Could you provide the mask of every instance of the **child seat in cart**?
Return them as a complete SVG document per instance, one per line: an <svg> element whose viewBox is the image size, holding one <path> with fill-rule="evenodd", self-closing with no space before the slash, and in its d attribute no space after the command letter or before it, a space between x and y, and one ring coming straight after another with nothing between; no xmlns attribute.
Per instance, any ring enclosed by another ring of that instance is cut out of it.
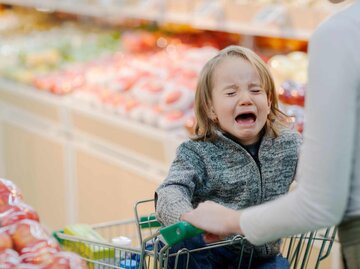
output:
<svg viewBox="0 0 360 269"><path fill-rule="evenodd" d="M78 253L87 263L90 269L108 269L112 268L139 269L149 268L156 269L164 269L169 268L169 259L173 259L175 268L181 269L177 264L180 259L188 261L193 253L225 246L236 245L241 251L237 268L251 268L252 251L245 264L242 257L244 244L247 238L237 235L232 238L209 244L197 249L182 249L175 253L169 253L172 247L183 240L203 232L187 222L180 222L163 228L156 219L154 211L154 199L148 199L136 203L134 207L135 219L117 221L99 224L91 226L90 236L77 236L65 233L67 229L53 233L64 249ZM281 245L281 253L286 258L293 269L311 268L319 268L320 264L329 256L335 237L336 231L335 227L322 230L294 236L283 239ZM181 268L190 268L186 262Z"/></svg>

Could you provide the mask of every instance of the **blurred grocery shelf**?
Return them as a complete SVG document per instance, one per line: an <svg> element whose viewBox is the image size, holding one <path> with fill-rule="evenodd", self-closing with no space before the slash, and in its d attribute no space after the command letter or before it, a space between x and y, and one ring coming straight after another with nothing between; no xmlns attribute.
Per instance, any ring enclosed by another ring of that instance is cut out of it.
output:
<svg viewBox="0 0 360 269"><path fill-rule="evenodd" d="M132 217L132 202L147 197L152 197L155 188L165 176L168 165L172 158L177 145L181 140L160 130L129 121L117 118L110 114L90 107L80 106L69 97L60 97L36 90L15 82L0 79L0 126L2 139L1 174L14 179L27 195L30 203L39 210L44 219L45 224L56 229L67 223L80 222L94 222ZM102 207L116 206L126 204L126 209L117 211L103 211ZM106 193L100 194L99 199L93 199L101 188L106 188ZM54 208L65 208L65 215L58 215ZM124 195L106 195L111 189ZM48 201L50 192L55 199Z"/></svg>
<svg viewBox="0 0 360 269"><path fill-rule="evenodd" d="M99 0L95 1L49 0L45 1L37 0L1 0L0 3L20 6L33 7L40 11L49 12L57 11L74 14L95 17L108 20L125 19L137 19L153 21L160 23L173 23L189 25L197 29L224 31L249 35L266 36L306 40L308 39L315 28L319 23L336 10L325 4L325 1L317 1L323 3L315 5L313 1L287 1L283 2L263 1L192 1L188 0L184 1L164 0L131 1Z"/></svg>

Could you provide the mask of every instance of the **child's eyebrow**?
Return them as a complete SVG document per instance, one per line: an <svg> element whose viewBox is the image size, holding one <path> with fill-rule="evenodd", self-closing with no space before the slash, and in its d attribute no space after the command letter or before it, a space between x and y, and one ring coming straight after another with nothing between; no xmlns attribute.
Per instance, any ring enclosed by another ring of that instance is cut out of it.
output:
<svg viewBox="0 0 360 269"><path fill-rule="evenodd" d="M252 82L248 84L250 85L248 86L259 86L260 88L261 84L257 82Z"/></svg>
<svg viewBox="0 0 360 269"><path fill-rule="evenodd" d="M234 83L233 84L229 84L224 86L223 89L223 90L232 89L238 89L239 87L239 85Z"/></svg>

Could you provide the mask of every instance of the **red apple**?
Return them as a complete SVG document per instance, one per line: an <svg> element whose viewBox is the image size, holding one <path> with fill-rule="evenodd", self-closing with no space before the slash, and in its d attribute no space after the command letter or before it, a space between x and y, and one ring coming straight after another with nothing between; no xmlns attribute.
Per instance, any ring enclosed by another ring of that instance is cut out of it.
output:
<svg viewBox="0 0 360 269"><path fill-rule="evenodd" d="M0 217L1 219L1 214L6 211L10 209L11 207L11 206L8 202L8 195L7 197L3 196L0 196Z"/></svg>
<svg viewBox="0 0 360 269"><path fill-rule="evenodd" d="M20 261L19 258L18 253L12 249L7 249L1 252L0 253L0 268L12 269L16 269L18 268L17 264L18 265Z"/></svg>
<svg viewBox="0 0 360 269"><path fill-rule="evenodd" d="M51 237L50 237L46 240L40 240L36 242L35 243L25 247L21 250L20 255L26 254L29 253L35 253L40 251L43 249L44 249L50 248L56 250L56 252L59 252L61 249L57 241Z"/></svg>
<svg viewBox="0 0 360 269"><path fill-rule="evenodd" d="M13 196L17 196L22 197L22 195L19 189L18 188L12 181L0 178L0 194L12 194Z"/></svg>
<svg viewBox="0 0 360 269"><path fill-rule="evenodd" d="M182 96L182 92L179 90L174 90L170 92L165 96L165 103L168 104L174 103L174 102L178 101L181 97Z"/></svg>
<svg viewBox="0 0 360 269"><path fill-rule="evenodd" d="M4 230L0 230L0 254L3 251L7 249L11 249L13 245L12 242L10 235Z"/></svg>
<svg viewBox="0 0 360 269"><path fill-rule="evenodd" d="M37 265L26 263L21 263L17 265L16 268L17 269L43 269L43 266L41 265Z"/></svg>
<svg viewBox="0 0 360 269"><path fill-rule="evenodd" d="M0 217L1 219L1 214L3 213L13 206L19 204L19 203L23 203L20 197L13 196L10 194L0 194Z"/></svg>
<svg viewBox="0 0 360 269"><path fill-rule="evenodd" d="M165 116L167 120L172 121L177 120L184 116L184 112L183 112L179 110L177 111L172 111L166 114Z"/></svg>
<svg viewBox="0 0 360 269"><path fill-rule="evenodd" d="M22 195L18 188L11 181L3 179L0 178L0 213L5 211L7 209L7 205L15 203L18 201L22 199Z"/></svg>
<svg viewBox="0 0 360 269"><path fill-rule="evenodd" d="M51 263L53 259L54 255L60 251L59 245L52 243L50 239L48 243L48 241L40 241L36 243L30 247L26 247L21 250L20 260L25 263L37 264L46 265Z"/></svg>
<svg viewBox="0 0 360 269"><path fill-rule="evenodd" d="M60 252L54 255L52 263L48 264L44 269L85 269L89 268L86 265L85 261L80 258L79 256L73 253L69 252Z"/></svg>
<svg viewBox="0 0 360 269"><path fill-rule="evenodd" d="M10 187L8 183L8 180L2 179L0 179L0 193L10 193L11 191Z"/></svg>
<svg viewBox="0 0 360 269"><path fill-rule="evenodd" d="M49 236L38 222L31 220L29 220L25 219L18 222L15 225L11 226L10 234L14 245L14 249L18 251L20 253L22 249L28 246L30 246L34 244L39 241L45 240L49 240Z"/></svg>
<svg viewBox="0 0 360 269"><path fill-rule="evenodd" d="M8 226L13 224L19 221L24 219L28 219L32 220L39 221L39 217L35 210L33 208L26 204L22 202L18 202L13 205L9 206L7 206L7 210L1 213L0 214L0 227Z"/></svg>

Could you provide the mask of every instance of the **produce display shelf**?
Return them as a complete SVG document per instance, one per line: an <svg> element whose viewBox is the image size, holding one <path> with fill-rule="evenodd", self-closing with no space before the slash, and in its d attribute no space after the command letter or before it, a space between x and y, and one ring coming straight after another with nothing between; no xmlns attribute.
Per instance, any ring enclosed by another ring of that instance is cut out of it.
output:
<svg viewBox="0 0 360 269"><path fill-rule="evenodd" d="M110 0L104 1L71 1L49 0L45 1L37 0L0 0L0 3L18 6L31 7L41 11L48 12L56 11L111 20L133 19L148 20L160 23L172 23L189 25L197 29L223 31L227 32L261 36L269 36L283 38L303 40L308 40L316 27L320 22L334 11L324 8L312 8L304 6L299 7L282 4L271 5L267 4L249 3L243 4L230 1L219 2L213 1L208 6L214 5L210 8L206 8L205 4L196 5L199 1L193 3L189 1L184 1L184 3L174 3L174 1L140 1L136 3L127 4L122 1L114 1Z"/></svg>

